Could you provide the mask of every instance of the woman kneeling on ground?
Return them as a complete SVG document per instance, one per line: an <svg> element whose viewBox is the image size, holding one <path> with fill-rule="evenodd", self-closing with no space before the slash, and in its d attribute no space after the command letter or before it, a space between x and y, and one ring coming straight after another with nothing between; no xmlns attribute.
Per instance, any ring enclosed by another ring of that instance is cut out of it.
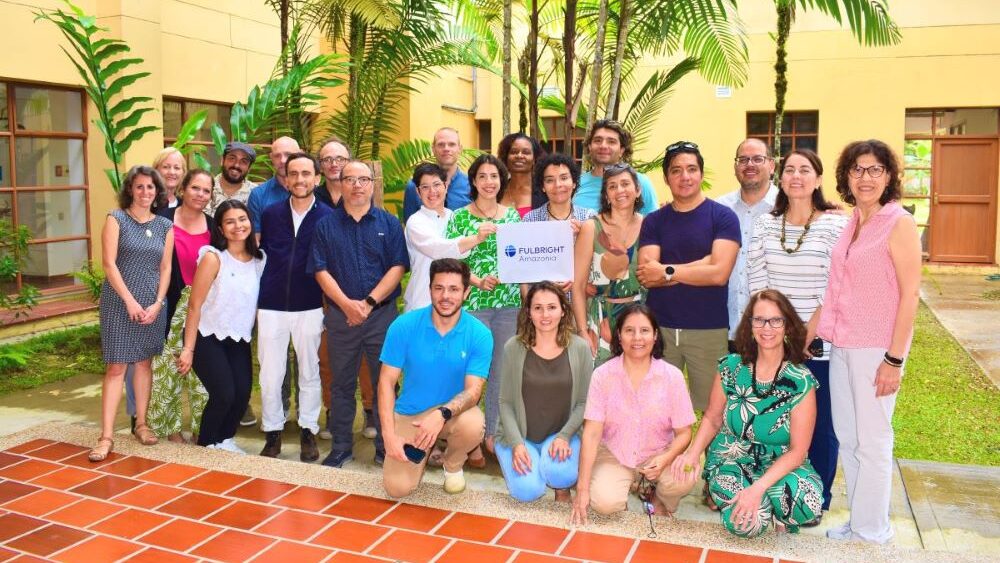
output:
<svg viewBox="0 0 1000 563"><path fill-rule="evenodd" d="M671 470L675 479L693 483L698 473L700 454L710 442L703 474L715 505L722 507L721 522L733 535L755 537L764 533L774 520L779 531L786 527L793 532L821 515L823 484L807 458L816 417L815 377L803 366L806 329L789 300L777 290L767 289L752 295L736 332L736 352L722 359L698 433L686 452L675 459Z"/></svg>
<svg viewBox="0 0 1000 563"><path fill-rule="evenodd" d="M693 482L675 480L668 468L689 443L695 416L682 372L662 359L663 339L653 313L644 304L630 304L625 307L615 321L611 344L612 358L594 370L585 410L577 495L573 505L572 523L586 524L588 506L605 515L625 510L630 490L640 485L645 488L644 480L656 485L652 501L654 514L669 515L675 512L680 500L693 487Z"/></svg>
<svg viewBox="0 0 1000 563"><path fill-rule="evenodd" d="M579 430L582 424L593 363L588 342L574 333L572 316L567 298L555 283L545 281L531 285L518 316L516 335L507 341L504 350L500 395L500 416L497 433L496 454L511 496L520 501L530 502L544 496L547 486L555 489L555 501L571 501L569 489L577 480L580 446Z"/></svg>

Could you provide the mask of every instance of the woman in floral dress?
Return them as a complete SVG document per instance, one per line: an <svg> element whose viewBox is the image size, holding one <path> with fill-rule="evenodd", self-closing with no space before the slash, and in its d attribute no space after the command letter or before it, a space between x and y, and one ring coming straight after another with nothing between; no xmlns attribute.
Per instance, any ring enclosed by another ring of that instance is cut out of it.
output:
<svg viewBox="0 0 1000 563"><path fill-rule="evenodd" d="M484 154L477 158L469 169L471 203L455 212L447 225L445 237L450 238L466 237L488 232L487 239L471 249L463 259L471 269L473 286L464 307L490 329L495 340L485 400L486 446L492 452L499 414L499 400L501 367L504 344L515 334L517 315L521 305L520 287L517 283L506 284L499 282L496 225L521 221L515 208L499 204L508 182L508 173L503 163L494 155Z"/></svg>
<svg viewBox="0 0 1000 563"><path fill-rule="evenodd" d="M803 365L806 329L788 299L777 290L767 289L752 296L736 333L736 353L723 358L701 426L695 438L684 454L676 458L672 466L675 479L693 481L698 473L700 454L710 442L703 474L713 500L721 508L722 523L731 533L743 537L759 537L770 525L793 532L821 515L823 487L820 478L807 459L816 414L815 379Z"/></svg>

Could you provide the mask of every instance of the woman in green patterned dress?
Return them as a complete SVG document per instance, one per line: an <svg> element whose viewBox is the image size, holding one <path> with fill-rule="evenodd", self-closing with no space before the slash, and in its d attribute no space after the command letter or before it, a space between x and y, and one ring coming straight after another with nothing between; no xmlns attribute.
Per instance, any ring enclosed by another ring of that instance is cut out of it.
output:
<svg viewBox="0 0 1000 563"><path fill-rule="evenodd" d="M642 218L639 212L644 205L636 171L629 165L605 166L600 197L600 213L582 224L575 245L575 275L572 306L579 333L589 342L599 365L610 358L610 343L613 330L612 322L628 304L644 301L645 293L636 276L637 247Z"/></svg>
<svg viewBox="0 0 1000 563"><path fill-rule="evenodd" d="M707 409L696 437L683 455L677 457L672 466L675 479L693 480L698 473L700 454L709 443L703 476L707 482L712 499L721 509L722 524L732 533L745 538L762 535L773 522L776 529L797 532L798 527L821 516L823 485L807 458L816 415L815 378L803 365L806 329L789 300L777 290L766 289L752 296L737 330L735 342L737 353L722 358Z"/></svg>
<svg viewBox="0 0 1000 563"><path fill-rule="evenodd" d="M515 334L517 317L521 304L520 285L515 283L507 284L499 282L496 225L521 221L517 210L499 203L507 184L508 174L504 165L495 155L483 154L471 164L468 172L472 202L454 213L446 229L446 238L459 238L485 233L487 238L469 251L463 259L471 269L473 286L464 307L490 329L495 340L485 400L486 446L492 452L499 414L499 402L501 363L504 345ZM480 456L473 454L474 459Z"/></svg>

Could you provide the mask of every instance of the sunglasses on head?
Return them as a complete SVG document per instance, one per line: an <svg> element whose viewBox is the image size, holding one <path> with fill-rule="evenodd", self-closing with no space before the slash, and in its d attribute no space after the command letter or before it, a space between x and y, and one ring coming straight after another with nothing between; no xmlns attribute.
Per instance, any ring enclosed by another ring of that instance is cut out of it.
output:
<svg viewBox="0 0 1000 563"><path fill-rule="evenodd" d="M669 145L666 149L666 154L684 149L698 151L699 149L698 145L692 142L686 141L679 141Z"/></svg>

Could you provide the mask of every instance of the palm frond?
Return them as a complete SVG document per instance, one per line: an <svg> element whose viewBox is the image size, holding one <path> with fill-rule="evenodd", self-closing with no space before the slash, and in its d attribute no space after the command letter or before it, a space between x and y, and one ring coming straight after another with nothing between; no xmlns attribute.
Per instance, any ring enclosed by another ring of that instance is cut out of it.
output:
<svg viewBox="0 0 1000 563"><path fill-rule="evenodd" d="M803 9L808 10L815 9L831 17L842 25L846 17L848 26L858 41L866 46L883 46L899 44L902 37L901 31L890 15L886 0L797 0L799 6Z"/></svg>

